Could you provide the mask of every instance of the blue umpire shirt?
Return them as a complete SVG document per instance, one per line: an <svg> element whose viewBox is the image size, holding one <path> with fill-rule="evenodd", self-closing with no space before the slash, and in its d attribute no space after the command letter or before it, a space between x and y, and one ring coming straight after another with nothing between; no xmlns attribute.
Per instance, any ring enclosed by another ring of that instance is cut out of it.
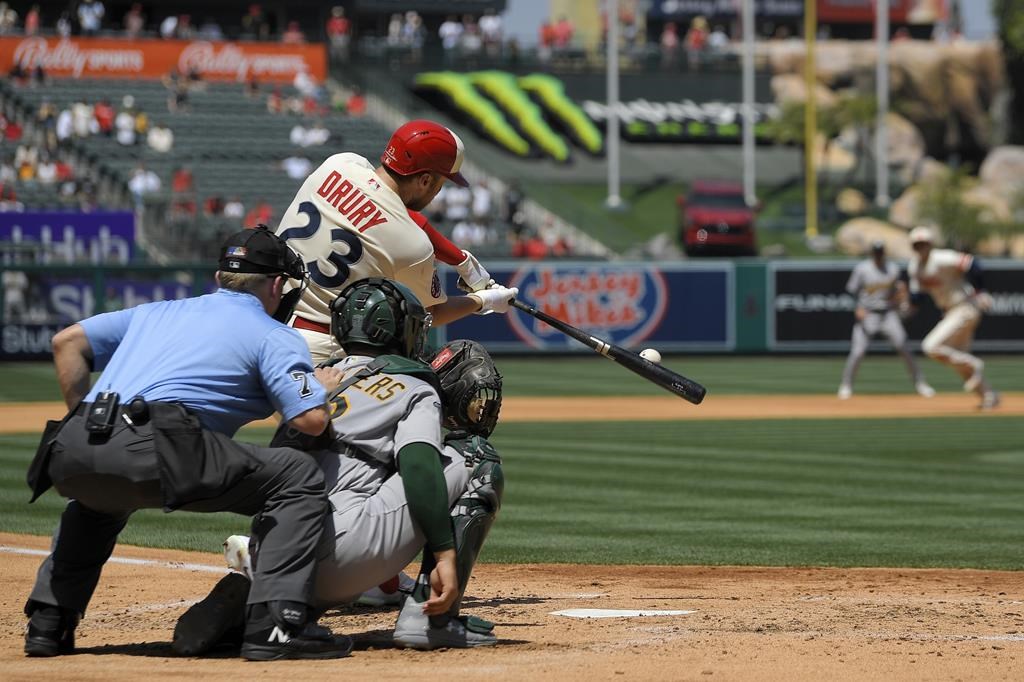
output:
<svg viewBox="0 0 1024 682"><path fill-rule="evenodd" d="M193 298L147 304L125 310L101 314L81 321L94 355L94 369L103 371L85 400L92 403L100 391L116 391L124 404L137 395L152 401L180 403L196 415L204 428L231 436L245 423L267 417L277 410L287 421L310 409L325 405L326 392L314 377L309 349L299 333L268 316L258 298L250 294L221 289L214 293Z"/></svg>

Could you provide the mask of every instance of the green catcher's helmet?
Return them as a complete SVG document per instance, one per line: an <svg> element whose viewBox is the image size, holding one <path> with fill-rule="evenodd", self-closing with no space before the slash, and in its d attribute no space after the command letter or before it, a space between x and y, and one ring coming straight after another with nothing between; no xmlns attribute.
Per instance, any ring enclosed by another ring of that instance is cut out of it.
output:
<svg viewBox="0 0 1024 682"><path fill-rule="evenodd" d="M424 356L431 317L409 289L396 281L380 278L371 278L357 281L345 288L331 304L331 333L347 353L351 347L365 347L373 349L379 354L394 354L418 360Z"/></svg>

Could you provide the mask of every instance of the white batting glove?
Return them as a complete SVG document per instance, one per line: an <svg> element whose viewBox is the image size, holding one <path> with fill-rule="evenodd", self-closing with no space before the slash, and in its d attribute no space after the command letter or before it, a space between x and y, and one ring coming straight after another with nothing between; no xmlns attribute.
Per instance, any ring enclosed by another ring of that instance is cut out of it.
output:
<svg viewBox="0 0 1024 682"><path fill-rule="evenodd" d="M496 312L499 313L507 313L510 307L510 301L517 296L519 292L518 288L514 287L510 288L495 284L489 288L471 293L469 297L478 300L481 305L481 309L476 314L484 315Z"/></svg>
<svg viewBox="0 0 1024 682"><path fill-rule="evenodd" d="M459 275L459 287L465 291L470 292L474 292L485 289L494 284L494 280L491 277L488 272L470 252L463 250L465 259L459 264L455 268Z"/></svg>

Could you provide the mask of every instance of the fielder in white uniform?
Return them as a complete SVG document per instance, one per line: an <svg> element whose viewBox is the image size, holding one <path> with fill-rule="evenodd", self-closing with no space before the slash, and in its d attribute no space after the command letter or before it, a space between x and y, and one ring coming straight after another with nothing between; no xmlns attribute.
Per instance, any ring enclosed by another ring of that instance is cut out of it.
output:
<svg viewBox="0 0 1024 682"><path fill-rule="evenodd" d="M430 367L415 360L425 342L426 314L408 291L390 281L371 279L347 287L333 307L335 330L348 356L335 365L345 376L338 391L332 394L332 431L312 441L282 427L273 443L289 443L309 451L324 471L331 506L320 543L314 598L322 609L351 602L366 589L395 574L424 549L424 567L398 617L393 638L399 646L423 649L484 646L496 643L491 623L458 613L477 556L499 508L504 486L500 458L486 439L496 425L501 399L501 377L486 351L473 341L455 341L440 349ZM194 655L207 651L235 627L248 589L248 579L233 573L222 580L210 595L183 615L174 632L177 647ZM245 572L248 538L234 536L226 542L229 564ZM450 433L442 438L442 418ZM258 547L253 547L252 559L258 563Z"/></svg>
<svg viewBox="0 0 1024 682"><path fill-rule="evenodd" d="M907 346L907 336L897 312L898 302L907 296L905 283L900 280L900 269L896 264L886 259L884 242L876 241L871 246L871 257L858 263L853 270L846 286L847 292L857 297L857 305L849 355L845 365L838 393L839 399L848 399L852 394L852 389L858 368L867 350L870 339L879 333L884 334L904 361L917 393L925 397L933 397L935 392L927 382Z"/></svg>
<svg viewBox="0 0 1024 682"><path fill-rule="evenodd" d="M332 155L304 181L275 231L303 259L309 272L309 286L303 291L295 281L291 296L299 298L289 324L299 330L307 342L315 365L327 360L339 347L330 330L329 305L348 284L371 276L393 279L408 287L432 314L435 327L474 313L508 312L508 301L519 292L494 284L487 272L470 253L456 268L472 294L447 298L434 266L434 249L429 238L409 213L427 207L447 179L466 187L467 183L460 171L464 155L463 143L453 131L432 121L414 120L395 130L376 169L366 158L350 152Z"/></svg>
<svg viewBox="0 0 1024 682"><path fill-rule="evenodd" d="M972 255L952 250L934 248L935 236L930 228L920 226L911 230L910 237L914 252L908 267L911 299L929 294L943 314L943 318L922 341L922 350L930 357L953 368L964 381L964 390L975 393L981 398L980 409L991 409L998 406L1001 397L991 387L984 374L984 362L969 352L975 332L984 312L991 308L992 298L982 287L980 267Z"/></svg>

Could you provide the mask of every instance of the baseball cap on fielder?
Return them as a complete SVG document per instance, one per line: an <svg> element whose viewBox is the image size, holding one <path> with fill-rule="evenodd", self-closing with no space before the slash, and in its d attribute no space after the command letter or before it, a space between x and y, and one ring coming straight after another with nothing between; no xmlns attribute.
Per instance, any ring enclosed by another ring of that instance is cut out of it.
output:
<svg viewBox="0 0 1024 682"><path fill-rule="evenodd" d="M224 272L271 274L282 273L293 279L302 280L305 275L305 268L302 261L286 244L283 240L269 230L266 225L260 225L255 228L243 229L227 237L221 248L219 262L219 269Z"/></svg>
<svg viewBox="0 0 1024 682"><path fill-rule="evenodd" d="M929 227L923 226L917 226L910 231L909 236L911 244L924 243L934 244L935 239L934 233Z"/></svg>
<svg viewBox="0 0 1024 682"><path fill-rule="evenodd" d="M458 185L465 187L469 184L460 171L464 156L464 146L461 140L453 131L433 121L418 119L404 124L393 133L380 159L384 166L399 175L405 176L426 171L439 173Z"/></svg>

